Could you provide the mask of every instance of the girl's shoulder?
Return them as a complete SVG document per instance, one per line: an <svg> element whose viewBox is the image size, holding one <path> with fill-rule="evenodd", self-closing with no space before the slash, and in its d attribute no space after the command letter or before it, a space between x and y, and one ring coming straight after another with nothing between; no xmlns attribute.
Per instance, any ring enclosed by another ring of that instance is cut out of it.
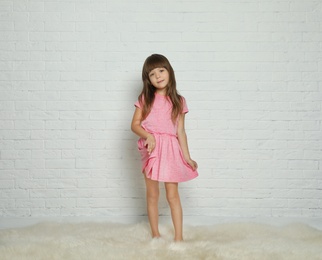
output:
<svg viewBox="0 0 322 260"><path fill-rule="evenodd" d="M179 94L179 98L182 103L182 104L186 104L186 100L184 96L180 95Z"/></svg>
<svg viewBox="0 0 322 260"><path fill-rule="evenodd" d="M182 113L187 113L189 111L186 100L184 96L180 95L180 97L182 104Z"/></svg>
<svg viewBox="0 0 322 260"><path fill-rule="evenodd" d="M184 96L180 95L180 98L182 102L186 102L186 100Z"/></svg>
<svg viewBox="0 0 322 260"><path fill-rule="evenodd" d="M134 104L135 106L141 109L143 107L144 103L144 95L140 95L137 100Z"/></svg>

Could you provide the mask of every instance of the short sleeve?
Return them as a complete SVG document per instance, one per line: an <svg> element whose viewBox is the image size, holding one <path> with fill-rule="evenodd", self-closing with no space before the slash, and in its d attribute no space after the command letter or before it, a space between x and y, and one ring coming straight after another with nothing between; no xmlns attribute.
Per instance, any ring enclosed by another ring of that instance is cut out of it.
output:
<svg viewBox="0 0 322 260"><path fill-rule="evenodd" d="M139 101L136 101L134 104L135 107L142 109L142 107Z"/></svg>
<svg viewBox="0 0 322 260"><path fill-rule="evenodd" d="M134 106L140 109L142 109L142 102L139 101L141 100L137 100L134 104ZM143 102L144 101L144 97L142 97Z"/></svg>
<svg viewBox="0 0 322 260"><path fill-rule="evenodd" d="M184 97L182 97L183 106L182 113L184 114L188 112L189 112L188 107L186 101Z"/></svg>

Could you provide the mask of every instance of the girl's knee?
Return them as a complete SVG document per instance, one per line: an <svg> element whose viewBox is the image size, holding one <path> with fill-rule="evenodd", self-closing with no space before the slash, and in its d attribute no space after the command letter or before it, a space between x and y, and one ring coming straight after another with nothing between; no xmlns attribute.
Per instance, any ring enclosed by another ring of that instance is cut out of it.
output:
<svg viewBox="0 0 322 260"><path fill-rule="evenodd" d="M166 197L169 204L175 204L180 203L180 198L178 190L178 185L173 183L166 183Z"/></svg>
<svg viewBox="0 0 322 260"><path fill-rule="evenodd" d="M170 205L178 205L176 204L180 203L180 198L178 193L174 193L172 194L167 194L167 200Z"/></svg>
<svg viewBox="0 0 322 260"><path fill-rule="evenodd" d="M159 198L159 191L157 190L153 191L151 191L147 192L147 200L151 202L158 202Z"/></svg>
<svg viewBox="0 0 322 260"><path fill-rule="evenodd" d="M159 186L158 182L150 180L151 179L145 178L146 182L146 195L148 200L150 200L155 201L159 199Z"/></svg>

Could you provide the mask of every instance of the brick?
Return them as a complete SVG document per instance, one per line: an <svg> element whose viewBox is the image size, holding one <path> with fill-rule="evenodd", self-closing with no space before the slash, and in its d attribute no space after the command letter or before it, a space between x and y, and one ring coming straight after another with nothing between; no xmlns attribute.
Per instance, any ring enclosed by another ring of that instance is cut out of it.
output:
<svg viewBox="0 0 322 260"><path fill-rule="evenodd" d="M59 2L45 2L44 7L45 12L49 12L47 13L54 12L73 12L75 9L75 3L71 2L66 3L63 5Z"/></svg>
<svg viewBox="0 0 322 260"><path fill-rule="evenodd" d="M46 186L46 180L41 179L35 180L30 180L24 179L26 180L18 180L16 181L16 185L18 188L27 189L31 189L35 188L38 189L45 188Z"/></svg>
<svg viewBox="0 0 322 260"><path fill-rule="evenodd" d="M73 169L75 166L75 160L71 159L58 159L60 160L47 159L45 165L46 163L46 169Z"/></svg>
<svg viewBox="0 0 322 260"><path fill-rule="evenodd" d="M19 130L23 129L28 130L35 130L44 129L44 124L46 123L41 120L15 120L14 125L15 129Z"/></svg>
<svg viewBox="0 0 322 260"><path fill-rule="evenodd" d="M17 199L16 202L16 206L18 209L21 208L44 208L45 206L45 200L43 199Z"/></svg>
<svg viewBox="0 0 322 260"><path fill-rule="evenodd" d="M45 165L45 164L44 160L37 159L39 160L33 159L28 159L30 160L23 159L25 160L19 159L21 160L17 160L14 162L15 168L20 169L43 169Z"/></svg>
<svg viewBox="0 0 322 260"><path fill-rule="evenodd" d="M77 181L74 179L53 179L49 181L46 186L49 189L65 189L76 188L77 186Z"/></svg>
<svg viewBox="0 0 322 260"><path fill-rule="evenodd" d="M0 188L3 189L13 189L14 187L14 181L12 180L0 180Z"/></svg>
<svg viewBox="0 0 322 260"><path fill-rule="evenodd" d="M44 30L44 23L39 21L25 22L20 21L18 22L14 22L14 30L17 31L26 31L39 32L43 32Z"/></svg>
<svg viewBox="0 0 322 260"><path fill-rule="evenodd" d="M75 31L75 23L73 22L52 22L47 21L44 25L44 30L47 32L71 32Z"/></svg>
<svg viewBox="0 0 322 260"><path fill-rule="evenodd" d="M75 208L76 206L76 199L71 198L65 199L67 198L48 198L50 199L46 199L46 207L49 208Z"/></svg>
<svg viewBox="0 0 322 260"><path fill-rule="evenodd" d="M1 152L1 159L30 159L31 157L31 151L29 150L4 150L2 151Z"/></svg>

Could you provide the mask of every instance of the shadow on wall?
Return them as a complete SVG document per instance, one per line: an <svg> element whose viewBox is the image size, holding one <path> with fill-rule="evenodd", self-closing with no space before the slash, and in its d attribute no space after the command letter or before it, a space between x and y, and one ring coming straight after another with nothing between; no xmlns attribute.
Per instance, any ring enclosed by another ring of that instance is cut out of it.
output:
<svg viewBox="0 0 322 260"><path fill-rule="evenodd" d="M135 110L134 104L138 98L142 88L141 81L137 81L133 87L132 86L126 98L128 100L128 111L124 116L124 122L122 127L122 131L124 134L120 140L122 149L122 160L121 164L122 170L122 174L121 178L124 183L125 184L121 186L123 190L122 189L121 193L124 199L129 200L126 204L130 203L132 212L128 213L131 215L138 216L146 216L145 187L143 174L141 172L141 161L139 153L137 149L137 142L139 137L131 131L131 122L133 114Z"/></svg>

